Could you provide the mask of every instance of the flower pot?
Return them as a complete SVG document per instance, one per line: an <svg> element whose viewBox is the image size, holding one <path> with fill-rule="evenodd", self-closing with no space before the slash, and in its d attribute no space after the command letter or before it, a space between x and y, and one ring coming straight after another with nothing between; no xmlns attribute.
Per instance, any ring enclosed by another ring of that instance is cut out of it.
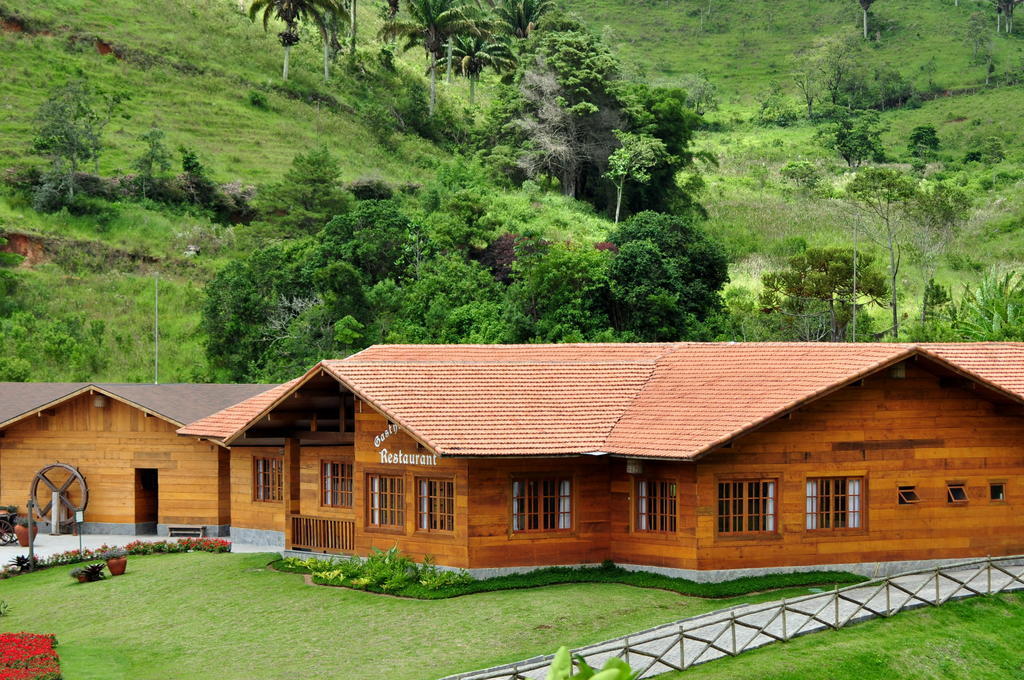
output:
<svg viewBox="0 0 1024 680"><path fill-rule="evenodd" d="M14 530L18 540L20 547L28 547L30 542L29 529L28 527L20 525L15 525ZM32 528L32 537L34 538L38 532L38 528L34 525Z"/></svg>
<svg viewBox="0 0 1024 680"><path fill-rule="evenodd" d="M76 577L79 583L87 583L88 581L88 577L83 574L84 575L79 575Z"/></svg>
<svg viewBox="0 0 1024 680"><path fill-rule="evenodd" d="M125 573L127 561L127 557L110 558L106 561L107 567L110 572L111 576L123 575Z"/></svg>

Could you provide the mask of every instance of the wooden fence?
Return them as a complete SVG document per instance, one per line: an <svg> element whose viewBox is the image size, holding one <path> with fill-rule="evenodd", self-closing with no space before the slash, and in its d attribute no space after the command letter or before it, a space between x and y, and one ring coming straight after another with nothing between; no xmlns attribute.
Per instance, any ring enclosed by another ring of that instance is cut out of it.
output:
<svg viewBox="0 0 1024 680"><path fill-rule="evenodd" d="M620 657L628 662L641 679L672 671L684 671L696 665L816 631L839 629L856 622L877 617L889 617L904 610L927 606L938 606L950 600L977 595L987 595L1024 588L1024 555L967 561L938 568L907 572L846 587L760 605L742 606L698 616L575 650L591 667L600 667L610 657ZM443 680L539 680L545 678L552 656L544 656L494 668L451 676Z"/></svg>
<svg viewBox="0 0 1024 680"><path fill-rule="evenodd" d="M354 540L355 532L354 521L294 515L291 517L292 527L292 534L291 547L322 551L332 550L337 551L350 552L354 550Z"/></svg>

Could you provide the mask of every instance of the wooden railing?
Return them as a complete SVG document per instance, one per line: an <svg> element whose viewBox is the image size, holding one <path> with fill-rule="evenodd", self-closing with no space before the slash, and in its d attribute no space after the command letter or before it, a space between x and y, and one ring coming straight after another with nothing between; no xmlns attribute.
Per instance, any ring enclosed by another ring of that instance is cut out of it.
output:
<svg viewBox="0 0 1024 680"><path fill-rule="evenodd" d="M903 573L821 593L759 605L742 606L690 618L574 650L572 654L581 656L590 666L598 668L610 657L620 657L627 661L640 679L672 671L685 671L696 665L821 630L837 630L853 623L876 617L888 617L905 610L927 606L939 606L953 599L1024 589L1024 555L968 561L937 568ZM545 678L552 656L545 656L493 668L450 676L442 680L535 680Z"/></svg>
<svg viewBox="0 0 1024 680"><path fill-rule="evenodd" d="M292 533L290 547L321 551L333 551L350 552L354 550L355 525L353 521L309 516L293 515L291 519Z"/></svg>

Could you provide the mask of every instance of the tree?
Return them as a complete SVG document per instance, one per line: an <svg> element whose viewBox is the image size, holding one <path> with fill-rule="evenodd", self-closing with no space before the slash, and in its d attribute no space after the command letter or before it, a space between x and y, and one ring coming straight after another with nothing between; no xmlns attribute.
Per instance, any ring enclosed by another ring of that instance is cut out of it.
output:
<svg viewBox="0 0 1024 680"><path fill-rule="evenodd" d="M881 136L888 128L880 122L879 113L873 110L842 112L839 118L826 126L819 132L819 137L827 148L835 150L851 168L857 168L868 160L881 161L884 157Z"/></svg>
<svg viewBox="0 0 1024 680"><path fill-rule="evenodd" d="M461 74L469 80L470 88L470 104L474 105L476 85L484 68L490 68L498 73L514 66L515 59L507 43L503 40L490 34L481 33L475 34L455 36L452 40L452 53Z"/></svg>
<svg viewBox="0 0 1024 680"><path fill-rule="evenodd" d="M164 144L165 132L154 125L145 133L139 136L139 140L145 143L146 147L143 153L132 162L132 167L137 171L137 181L140 185L142 196L145 197L147 193L147 187L158 177L169 170L171 166L171 153Z"/></svg>
<svg viewBox="0 0 1024 680"><path fill-rule="evenodd" d="M342 49L339 38L344 24L350 24L351 52L354 56L354 44L355 0L349 0L349 11L347 14L341 0L324 0L322 11L314 15L317 26L321 36L323 55L323 74L325 84L330 78L330 63Z"/></svg>
<svg viewBox="0 0 1024 680"><path fill-rule="evenodd" d="M819 54L812 50L804 50L797 54L793 60L792 79L800 93L806 107L806 114L808 119L813 118L813 105L820 95L822 86L821 82L822 74Z"/></svg>
<svg viewBox="0 0 1024 680"><path fill-rule="evenodd" d="M264 31L268 30L270 20L274 19L284 22L285 30L277 34L284 49L283 79L288 80L291 48L300 41L298 26L301 21L311 21L319 26L323 26L326 16L336 8L332 0L253 0L249 10L250 20L255 21L257 16L261 14Z"/></svg>
<svg viewBox="0 0 1024 680"><path fill-rule="evenodd" d="M701 230L692 216L673 216L648 211L639 213L620 224L608 238L619 248L608 269L613 301L613 323L616 331L643 341L667 341L695 338L702 323L721 308L720 290L728 280L728 262L724 249Z"/></svg>
<svg viewBox="0 0 1024 680"><path fill-rule="evenodd" d="M509 35L521 39L527 39L539 24L542 16L554 7L554 0L500 0L494 7L494 12L502 29Z"/></svg>
<svg viewBox="0 0 1024 680"><path fill-rule="evenodd" d="M718 103L717 88L709 79L706 71L702 71L696 74L689 74L683 77L681 86L687 93L687 103L698 115L703 116L705 112L718 110Z"/></svg>
<svg viewBox="0 0 1024 680"><path fill-rule="evenodd" d="M910 231L911 243L922 266L924 282L931 282L937 268L939 259L956 239L970 212L971 204L969 196L960 188L943 183L936 183L918 187L906 205L906 214L914 228ZM927 322L927 297L929 290L926 285L922 305L922 323Z"/></svg>
<svg viewBox="0 0 1024 680"><path fill-rule="evenodd" d="M940 142L936 128L930 125L925 126L917 126L912 131L909 140L908 149L913 157L929 157L940 148Z"/></svg>
<svg viewBox="0 0 1024 680"><path fill-rule="evenodd" d="M429 112L432 116L436 108L436 85L438 64L446 59L446 48L450 39L458 34L479 32L480 22L468 0L408 0L405 6L408 13L408 18L395 17L384 24L381 30L382 36L388 39L405 39L405 50L419 44L424 48L429 62L428 71L430 82Z"/></svg>
<svg viewBox="0 0 1024 680"><path fill-rule="evenodd" d="M616 130L615 134L621 145L608 158L608 170L604 175L616 186L615 225L619 222L623 191L626 181L631 180L644 184L651 180L651 171L667 154L666 146L662 141L651 136Z"/></svg>
<svg viewBox="0 0 1024 680"><path fill-rule="evenodd" d="M290 237L313 234L319 231L333 218L348 211L352 201L350 194L341 187L341 165L325 146L303 153L297 154L282 180L267 187L261 193L259 205L266 221L277 229L276 235Z"/></svg>
<svg viewBox="0 0 1024 680"><path fill-rule="evenodd" d="M868 17L869 9L876 0L857 0L862 10L863 22L863 36L866 41L868 38Z"/></svg>
<svg viewBox="0 0 1024 680"><path fill-rule="evenodd" d="M817 315L817 306L809 303L821 303L824 307L828 322L828 337L833 342L847 341L847 328L855 313L866 304L882 305L888 291L884 276L873 267L873 257L860 253L856 263L856 280L854 276L854 250L845 248L814 248L789 258L788 269L764 274L762 278L763 291L760 300L762 309L772 312L794 315Z"/></svg>
<svg viewBox="0 0 1024 680"><path fill-rule="evenodd" d="M847 187L847 194L867 217L868 233L871 238L885 249L889 257L891 327L890 331L893 337L899 336L898 293L898 275L901 264L902 253L907 235L903 218L906 205L914 196L916 187L912 178L897 170L882 168L867 167L860 170Z"/></svg>
<svg viewBox="0 0 1024 680"><path fill-rule="evenodd" d="M57 185L65 192L67 201L74 199L76 174L84 163L91 161L98 165L98 160L103 147L103 131L126 96L119 93L110 94L96 91L83 80L72 80L51 92L36 114L36 129L32 147L36 152L47 156L51 163L49 182L50 186Z"/></svg>
<svg viewBox="0 0 1024 680"><path fill-rule="evenodd" d="M813 52L813 57L819 68L821 85L829 94L830 101L833 106L838 106L841 102L842 94L848 82L857 71L858 60L862 47L859 41L855 35L837 35L819 40Z"/></svg>

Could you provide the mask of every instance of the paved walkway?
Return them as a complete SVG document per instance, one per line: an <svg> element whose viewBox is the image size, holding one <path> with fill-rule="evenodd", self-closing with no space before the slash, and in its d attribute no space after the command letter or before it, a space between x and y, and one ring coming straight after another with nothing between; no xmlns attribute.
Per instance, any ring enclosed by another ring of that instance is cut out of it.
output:
<svg viewBox="0 0 1024 680"><path fill-rule="evenodd" d="M678 621L574 650L574 654L581 654L592 667L599 668L611 657L622 656L643 679L809 633L838 628L864 620L974 595L1024 589L1024 568L1017 557L1013 561L998 560L948 567L942 570L908 574L790 600L740 606ZM513 664L451 676L443 680L539 680L546 677L550 657L538 657Z"/></svg>
<svg viewBox="0 0 1024 680"><path fill-rule="evenodd" d="M35 552L38 557L43 558L55 553L79 549L79 537L67 535L53 536L40 532L35 539ZM130 535L108 535L91 534L82 536L82 544L84 548L95 549L105 544L109 546L122 546L136 540L151 541L177 539L151 535L134 536ZM18 555L27 555L28 549L15 544L11 546L0 546L0 566L7 564L13 558ZM232 542L232 552L243 553L270 552L277 552L271 547Z"/></svg>

